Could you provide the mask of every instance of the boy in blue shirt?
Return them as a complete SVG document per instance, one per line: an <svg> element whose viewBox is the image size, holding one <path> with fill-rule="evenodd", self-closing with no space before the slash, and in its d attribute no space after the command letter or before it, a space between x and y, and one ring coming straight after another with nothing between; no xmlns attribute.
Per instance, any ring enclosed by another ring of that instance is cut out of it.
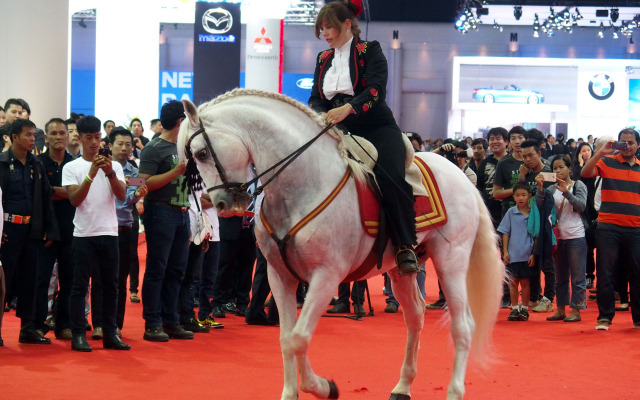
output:
<svg viewBox="0 0 640 400"><path fill-rule="evenodd" d="M497 230L503 234L503 257L508 273L511 278L509 283L512 311L508 317L508 321L525 321L529 319L528 306L530 292L529 279L531 275L531 268L536 261L533 252L535 241L528 231L528 219L531 208L528 201L532 197L530 185L522 180L513 185L513 197L517 205L510 208L503 218ZM518 305L519 286L521 291L522 305Z"/></svg>

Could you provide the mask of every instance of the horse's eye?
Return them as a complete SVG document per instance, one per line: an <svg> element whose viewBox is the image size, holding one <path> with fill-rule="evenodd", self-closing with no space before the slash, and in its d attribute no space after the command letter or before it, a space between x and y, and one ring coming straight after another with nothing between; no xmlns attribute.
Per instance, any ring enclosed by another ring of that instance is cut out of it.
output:
<svg viewBox="0 0 640 400"><path fill-rule="evenodd" d="M202 149L196 153L196 158L201 161L207 160L206 159L208 154L206 149Z"/></svg>

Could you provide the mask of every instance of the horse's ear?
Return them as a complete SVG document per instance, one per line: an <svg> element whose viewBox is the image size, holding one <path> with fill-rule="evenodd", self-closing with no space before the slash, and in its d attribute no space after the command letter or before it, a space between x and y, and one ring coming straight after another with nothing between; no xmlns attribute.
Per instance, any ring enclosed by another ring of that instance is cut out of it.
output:
<svg viewBox="0 0 640 400"><path fill-rule="evenodd" d="M196 106L191 101L187 99L183 99L182 101L185 111L186 116L189 120L192 127L197 128L200 126L199 118Z"/></svg>

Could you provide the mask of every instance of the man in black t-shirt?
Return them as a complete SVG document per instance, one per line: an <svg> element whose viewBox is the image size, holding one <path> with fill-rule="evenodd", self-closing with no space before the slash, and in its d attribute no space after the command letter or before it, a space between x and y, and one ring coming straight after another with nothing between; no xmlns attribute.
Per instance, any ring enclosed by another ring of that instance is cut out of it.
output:
<svg viewBox="0 0 640 400"><path fill-rule="evenodd" d="M496 167L495 177L493 187L493 195L494 199L502 201L502 213L500 220L505 215L509 208L515 205L512 188L514 184L518 181L519 167L523 162L521 154L521 144L525 139L526 130L520 126L515 126L508 133L509 146L511 150L511 154L501 158Z"/></svg>
<svg viewBox="0 0 640 400"><path fill-rule="evenodd" d="M170 338L181 339L193 339L193 332L184 330L180 324L177 310L178 294L187 265L190 236L190 231L188 191L183 185L185 168L185 164L179 161L176 145L180 124L185 118L183 104L177 101L171 101L163 105L161 112L161 122L165 129L159 137L149 142L142 152L138 177L145 178L149 192L145 199L145 215L144 219L147 248L147 258L142 290L143 317L145 321L145 331L143 338L150 341L165 342Z"/></svg>
<svg viewBox="0 0 640 400"><path fill-rule="evenodd" d="M508 155L506 151L506 147L508 138L508 132L502 126L490 129L488 133L489 146L492 153L480 163L477 173L477 187L480 191L484 201L492 217L495 229L499 224L502 217L501 200L498 200L493 197L494 184L496 173L496 167L499 161Z"/></svg>
<svg viewBox="0 0 640 400"><path fill-rule="evenodd" d="M553 302L555 295L555 271L553 259L545 256L544 258L536 257L533 274L530 279L531 297L531 302L539 302L531 310L535 312L550 312L554 310ZM521 152L524 161L519 170L519 181L525 181L533 190L537 185L535 179L540 173L549 173L553 172L542 161L539 142L532 140L528 140L521 143ZM544 272L545 276L545 281L544 296L540 297L541 292L540 271ZM545 189L556 183L545 179L543 187ZM539 251L535 252L539 254L549 254L552 252ZM540 212L540 218L545 220L542 209Z"/></svg>

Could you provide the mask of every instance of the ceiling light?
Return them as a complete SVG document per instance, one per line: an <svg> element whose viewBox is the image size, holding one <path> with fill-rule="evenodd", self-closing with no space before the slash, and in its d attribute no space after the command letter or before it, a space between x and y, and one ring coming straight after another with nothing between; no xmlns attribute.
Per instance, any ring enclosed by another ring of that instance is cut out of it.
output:
<svg viewBox="0 0 640 400"><path fill-rule="evenodd" d="M516 20L520 20L520 17L521 19L523 13L522 10L522 6L514 6L514 16Z"/></svg>
<svg viewBox="0 0 640 400"><path fill-rule="evenodd" d="M617 21L619 17L619 9L617 8L612 8L610 13L611 21L615 22L613 23L617 22Z"/></svg>

